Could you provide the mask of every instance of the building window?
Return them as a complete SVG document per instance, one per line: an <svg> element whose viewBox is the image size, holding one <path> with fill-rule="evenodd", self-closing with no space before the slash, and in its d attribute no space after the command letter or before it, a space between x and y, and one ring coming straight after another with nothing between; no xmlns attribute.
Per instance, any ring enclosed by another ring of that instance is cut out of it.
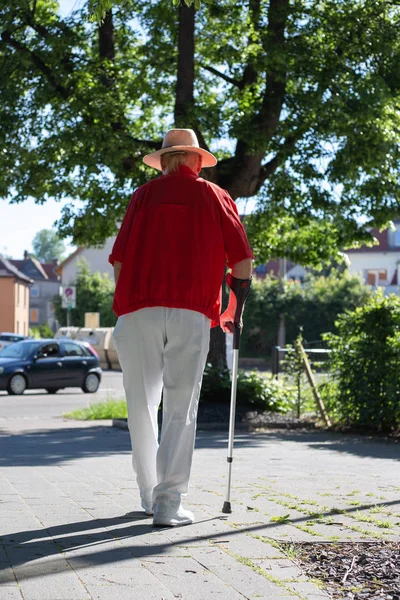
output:
<svg viewBox="0 0 400 600"><path fill-rule="evenodd" d="M396 247L400 247L400 230L395 230L397 231L393 232L393 236L392 241L393 239L393 245Z"/></svg>
<svg viewBox="0 0 400 600"><path fill-rule="evenodd" d="M17 329L16 333L19 333L19 321L17 321Z"/></svg>
<svg viewBox="0 0 400 600"><path fill-rule="evenodd" d="M16 286L17 284L17 306L21 305L20 304L20 286L17 282Z"/></svg>
<svg viewBox="0 0 400 600"><path fill-rule="evenodd" d="M35 308L31 308L33 309L30 309L30 322L33 323L38 323L39 321L39 309Z"/></svg>
<svg viewBox="0 0 400 600"><path fill-rule="evenodd" d="M31 298L35 298L39 296L39 288L35 286L33 286L30 290L30 294Z"/></svg>
<svg viewBox="0 0 400 600"><path fill-rule="evenodd" d="M382 269L378 270L367 270L366 274L367 284L369 285L376 286L383 285L387 283L387 270L385 269Z"/></svg>

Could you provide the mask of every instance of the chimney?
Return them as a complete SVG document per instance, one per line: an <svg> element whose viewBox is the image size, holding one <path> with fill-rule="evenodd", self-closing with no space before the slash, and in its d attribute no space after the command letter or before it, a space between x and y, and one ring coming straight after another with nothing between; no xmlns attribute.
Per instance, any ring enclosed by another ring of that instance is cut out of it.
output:
<svg viewBox="0 0 400 600"><path fill-rule="evenodd" d="M24 260L28 260L29 258L29 254L27 250L25 250L24 253Z"/></svg>
<svg viewBox="0 0 400 600"><path fill-rule="evenodd" d="M57 258L53 258L51 262L52 262L53 265L57 266L59 263L59 259Z"/></svg>

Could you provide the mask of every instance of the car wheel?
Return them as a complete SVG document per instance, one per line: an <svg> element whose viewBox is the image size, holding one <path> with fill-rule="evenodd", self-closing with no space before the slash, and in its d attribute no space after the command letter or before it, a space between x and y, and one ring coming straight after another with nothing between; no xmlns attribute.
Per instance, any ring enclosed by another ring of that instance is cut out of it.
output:
<svg viewBox="0 0 400 600"><path fill-rule="evenodd" d="M23 375L18 373L18 374L13 375L10 379L8 383L7 390L10 395L19 395L23 394L26 389L27 385L27 381Z"/></svg>
<svg viewBox="0 0 400 600"><path fill-rule="evenodd" d="M58 392L60 388L46 388L46 391L50 394L54 394Z"/></svg>
<svg viewBox="0 0 400 600"><path fill-rule="evenodd" d="M93 373L90 373L86 375L86 376L83 383L82 390L86 393L93 393L97 391L99 387L100 383L100 379L97 375Z"/></svg>

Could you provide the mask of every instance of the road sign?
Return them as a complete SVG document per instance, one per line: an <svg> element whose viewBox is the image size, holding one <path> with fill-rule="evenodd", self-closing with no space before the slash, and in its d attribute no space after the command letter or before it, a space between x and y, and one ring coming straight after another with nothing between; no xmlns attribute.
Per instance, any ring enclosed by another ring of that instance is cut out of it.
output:
<svg viewBox="0 0 400 600"><path fill-rule="evenodd" d="M61 288L62 304L62 308L64 308L71 309L76 307L76 287L74 286L65 286Z"/></svg>

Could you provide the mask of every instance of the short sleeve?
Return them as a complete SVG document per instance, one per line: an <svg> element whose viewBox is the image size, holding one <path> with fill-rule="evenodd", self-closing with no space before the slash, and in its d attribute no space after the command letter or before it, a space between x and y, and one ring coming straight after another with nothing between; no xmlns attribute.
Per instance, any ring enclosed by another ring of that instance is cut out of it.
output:
<svg viewBox="0 0 400 600"><path fill-rule="evenodd" d="M127 246L133 222L134 217L137 211L138 202L137 193L136 191L132 196L119 231L113 246L112 252L109 256L108 260L113 266L115 261L116 262L122 263L124 259Z"/></svg>
<svg viewBox="0 0 400 600"><path fill-rule="evenodd" d="M219 195L221 214L221 220L226 259L227 266L231 268L239 262L248 258L254 259L254 256L249 244L245 230L241 222L236 205L226 190L222 190Z"/></svg>

